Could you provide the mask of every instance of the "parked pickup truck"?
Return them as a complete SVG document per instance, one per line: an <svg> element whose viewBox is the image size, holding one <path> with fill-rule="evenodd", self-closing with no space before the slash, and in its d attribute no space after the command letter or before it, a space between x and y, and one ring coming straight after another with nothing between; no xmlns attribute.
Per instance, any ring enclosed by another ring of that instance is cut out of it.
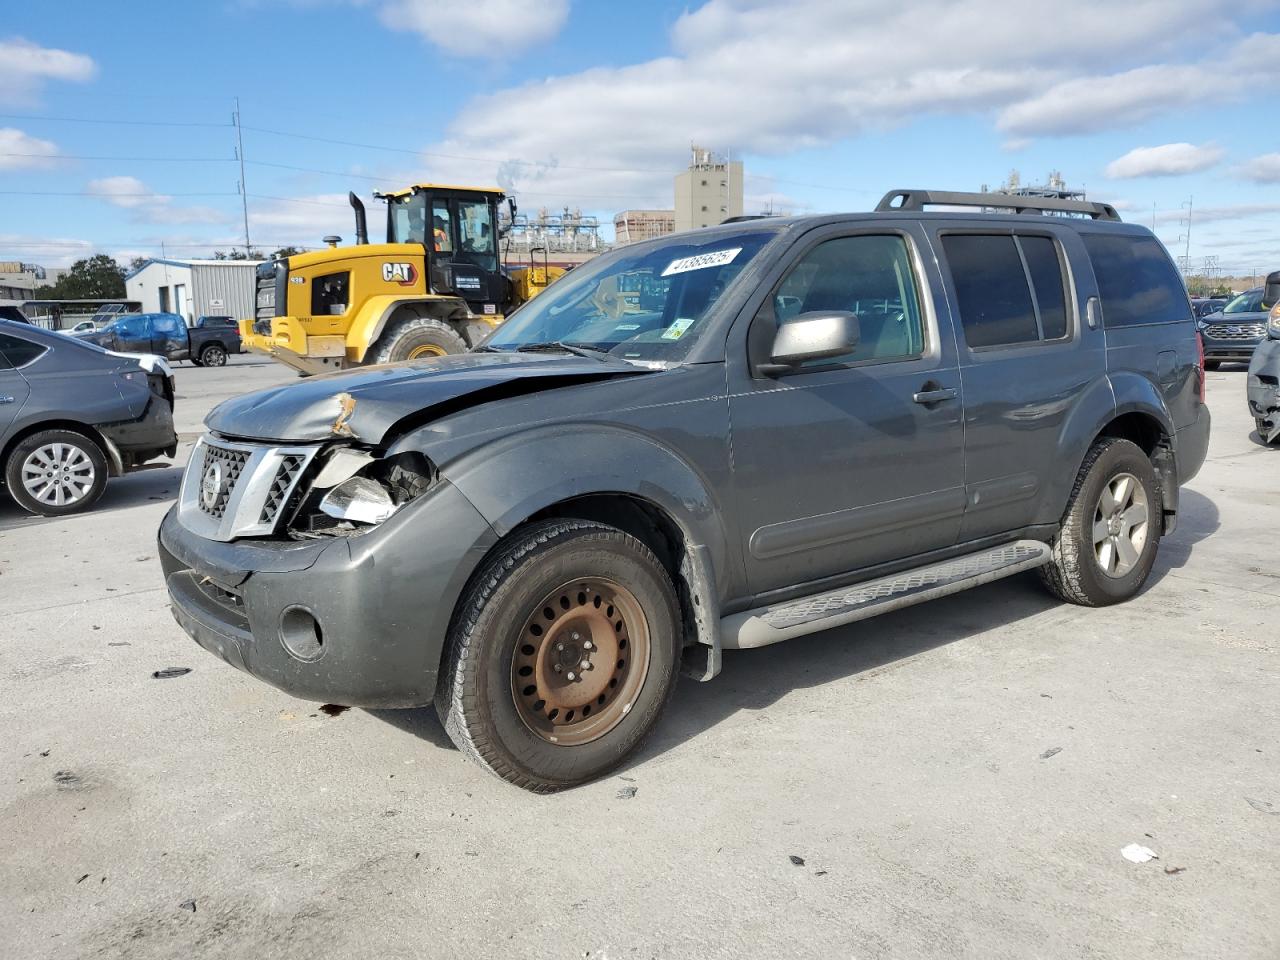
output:
<svg viewBox="0 0 1280 960"><path fill-rule="evenodd" d="M158 541L174 616L199 645L235 666L302 698L378 708L434 705L459 749L501 778L536 792L561 789L600 775L627 758L659 719L681 669L704 681L721 671L721 652L783 642L1035 568L1053 596L1088 608L1125 601L1141 590L1179 513L1179 489L1205 461L1210 422L1197 326L1179 272L1156 236L1104 204L1043 198L904 190L890 193L873 212L735 222L622 247L581 266L524 305L470 354L417 359L323 376L230 399L211 412ZM646 291L624 310L609 293L622 288Z"/></svg>
<svg viewBox="0 0 1280 960"><path fill-rule="evenodd" d="M207 323L188 328L180 315L169 313L125 314L96 330L74 334L80 338L118 352L159 354L170 360L190 360L197 365L220 366L225 364L229 355L241 352L239 331L235 325L218 322L223 318L200 318Z"/></svg>

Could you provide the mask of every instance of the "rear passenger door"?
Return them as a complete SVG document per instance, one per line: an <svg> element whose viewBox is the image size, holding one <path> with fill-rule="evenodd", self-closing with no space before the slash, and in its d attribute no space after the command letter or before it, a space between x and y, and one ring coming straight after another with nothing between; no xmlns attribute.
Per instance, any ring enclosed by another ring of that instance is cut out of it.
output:
<svg viewBox="0 0 1280 960"><path fill-rule="evenodd" d="M189 344L187 328L182 317L176 314L157 314L152 316L152 321L150 334L151 352L173 359L182 359L187 357Z"/></svg>
<svg viewBox="0 0 1280 960"><path fill-rule="evenodd" d="M44 352L42 348L20 338L0 333L0 447L4 443L6 431L26 402L30 392L29 385L17 368L30 362Z"/></svg>
<svg viewBox="0 0 1280 960"><path fill-rule="evenodd" d="M1047 225L992 228L990 221L963 225L950 221L936 230L935 239L954 311L958 315L959 367L964 399L964 485L966 505L959 539L964 542L1057 520L1061 505L1045 502L1050 478L1062 468L1059 447L1065 421L1090 384L1106 379L1103 334L1079 322L1082 308L1091 294L1091 286L1080 286L1071 261L1083 262L1083 246L1073 229Z"/></svg>
<svg viewBox="0 0 1280 960"><path fill-rule="evenodd" d="M959 380L950 329L938 330L937 284L924 271L919 228L853 230L847 224L814 232L776 269L730 333L727 364L735 511L749 585L756 595L779 599L811 590L823 580L954 544L964 504ZM752 359L767 359L780 320L810 311L851 311L859 317L860 341L847 356L812 361L776 377L753 373Z"/></svg>

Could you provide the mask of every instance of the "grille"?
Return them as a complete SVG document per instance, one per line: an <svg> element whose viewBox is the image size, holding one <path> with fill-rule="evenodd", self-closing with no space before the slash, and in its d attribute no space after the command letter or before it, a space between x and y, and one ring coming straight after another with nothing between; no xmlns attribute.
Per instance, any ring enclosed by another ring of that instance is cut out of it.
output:
<svg viewBox="0 0 1280 960"><path fill-rule="evenodd" d="M197 500L200 510L216 518L223 518L228 501L239 480L249 454L243 451L223 448L207 443L200 476L201 494ZM222 476L216 494L209 503L204 495L204 483L210 476L210 467L217 463L221 468Z"/></svg>
<svg viewBox="0 0 1280 960"><path fill-rule="evenodd" d="M1214 340L1250 340L1261 339L1265 334L1265 325L1261 323L1231 324L1222 323L1210 324L1204 328L1204 335Z"/></svg>
<svg viewBox="0 0 1280 960"><path fill-rule="evenodd" d="M255 320L269 320L276 315L276 284L274 275L257 277L256 296Z"/></svg>
<svg viewBox="0 0 1280 960"><path fill-rule="evenodd" d="M261 524L274 526L293 486L306 461L304 457L296 455L289 455L284 457L269 489L259 520Z"/></svg>

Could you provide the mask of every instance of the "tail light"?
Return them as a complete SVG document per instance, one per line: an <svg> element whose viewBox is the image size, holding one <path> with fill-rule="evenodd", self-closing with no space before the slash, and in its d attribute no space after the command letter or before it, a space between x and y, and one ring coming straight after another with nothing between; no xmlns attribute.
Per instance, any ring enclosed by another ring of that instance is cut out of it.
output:
<svg viewBox="0 0 1280 960"><path fill-rule="evenodd" d="M1199 399L1202 404L1206 403L1206 385L1205 362L1205 355L1202 335L1198 331L1196 335L1197 349L1197 359L1196 368L1198 379L1199 395Z"/></svg>

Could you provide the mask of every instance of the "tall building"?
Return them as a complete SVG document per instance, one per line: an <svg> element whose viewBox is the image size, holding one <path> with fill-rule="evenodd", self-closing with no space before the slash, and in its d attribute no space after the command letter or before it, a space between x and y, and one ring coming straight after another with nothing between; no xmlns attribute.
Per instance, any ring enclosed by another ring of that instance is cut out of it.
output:
<svg viewBox="0 0 1280 960"><path fill-rule="evenodd" d="M731 161L714 155L710 150L694 146L691 166L675 178L674 230L678 232L718 224L731 217L741 216L743 212L743 165L741 161Z"/></svg>

